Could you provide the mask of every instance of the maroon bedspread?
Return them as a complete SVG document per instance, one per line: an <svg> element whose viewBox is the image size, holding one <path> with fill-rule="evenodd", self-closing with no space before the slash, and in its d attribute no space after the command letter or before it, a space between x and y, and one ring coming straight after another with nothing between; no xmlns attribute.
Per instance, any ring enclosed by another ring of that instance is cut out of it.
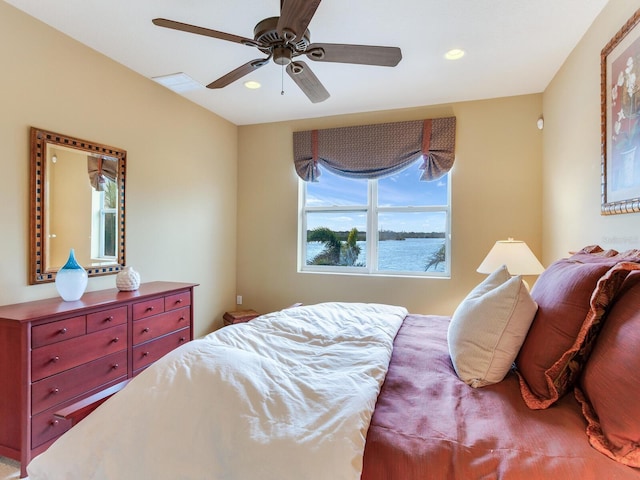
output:
<svg viewBox="0 0 640 480"><path fill-rule="evenodd" d="M640 479L640 471L615 462L590 447L585 431L586 425L572 392L562 398L558 404L546 410L529 410L521 399L516 375L512 371L502 383L475 390L458 379L449 357L446 338L449 317L410 315L405 321L396 338L389 370L381 391L367 436L362 480L490 479Z"/></svg>

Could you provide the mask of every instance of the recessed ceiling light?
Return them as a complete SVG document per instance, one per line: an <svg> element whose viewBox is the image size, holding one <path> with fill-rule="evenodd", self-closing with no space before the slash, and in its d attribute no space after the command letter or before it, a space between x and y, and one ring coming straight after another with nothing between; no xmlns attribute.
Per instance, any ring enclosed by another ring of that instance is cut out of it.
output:
<svg viewBox="0 0 640 480"><path fill-rule="evenodd" d="M181 72L173 74L155 77L152 77L153 80L175 92L180 93L192 90L203 88L203 86L187 75Z"/></svg>
<svg viewBox="0 0 640 480"><path fill-rule="evenodd" d="M260 83L256 81L250 80L251 81L246 81L244 84L245 87L249 89L257 89L261 87L261 85Z"/></svg>
<svg viewBox="0 0 640 480"><path fill-rule="evenodd" d="M462 58L465 54L464 50L460 49L453 49L449 51L445 54L445 58L451 60L456 60Z"/></svg>

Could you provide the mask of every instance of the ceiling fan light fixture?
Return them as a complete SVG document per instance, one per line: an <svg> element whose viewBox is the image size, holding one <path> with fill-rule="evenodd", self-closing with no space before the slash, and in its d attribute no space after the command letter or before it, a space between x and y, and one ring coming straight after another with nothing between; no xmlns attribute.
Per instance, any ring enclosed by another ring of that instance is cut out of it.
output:
<svg viewBox="0 0 640 480"><path fill-rule="evenodd" d="M465 55L465 51L461 49L452 49L448 51L447 51L445 55L445 58L449 60L457 60L461 58Z"/></svg>
<svg viewBox="0 0 640 480"><path fill-rule="evenodd" d="M261 88L261 84L258 82L254 80L250 80L245 82L244 81L244 86L249 89L253 90Z"/></svg>
<svg viewBox="0 0 640 480"><path fill-rule="evenodd" d="M285 46L277 46L273 48L273 60L276 64L285 66L292 62L292 53L291 49L290 49Z"/></svg>

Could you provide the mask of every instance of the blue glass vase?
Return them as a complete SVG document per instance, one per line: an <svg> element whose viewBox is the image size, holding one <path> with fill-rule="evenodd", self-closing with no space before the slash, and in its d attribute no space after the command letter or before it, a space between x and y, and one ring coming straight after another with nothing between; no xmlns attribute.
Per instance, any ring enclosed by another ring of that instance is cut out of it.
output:
<svg viewBox="0 0 640 480"><path fill-rule="evenodd" d="M80 299L86 288L88 280L88 276L86 270L78 264L75 258L74 249L71 249L69 257L64 266L56 273L55 284L58 292L64 301L75 301Z"/></svg>

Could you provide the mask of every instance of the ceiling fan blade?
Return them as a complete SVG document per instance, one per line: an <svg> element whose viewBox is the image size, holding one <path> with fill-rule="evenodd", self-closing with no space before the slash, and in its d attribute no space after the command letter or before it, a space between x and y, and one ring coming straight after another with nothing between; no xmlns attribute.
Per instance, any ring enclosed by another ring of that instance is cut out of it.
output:
<svg viewBox="0 0 640 480"><path fill-rule="evenodd" d="M281 12L277 26L277 30L282 38L293 39L294 43L300 40L304 34L315 12L319 5L321 0L284 0L281 4ZM285 32L292 32L291 36L285 36Z"/></svg>
<svg viewBox="0 0 640 480"><path fill-rule="evenodd" d="M183 23L162 18L157 18L152 20L153 24L167 28L196 34L215 38L256 47L262 46L254 40L236 35L218 31L206 28Z"/></svg>
<svg viewBox="0 0 640 480"><path fill-rule="evenodd" d="M343 44L315 43L308 46L305 52L309 59L322 62L331 62L346 63L393 67L397 65L403 57L400 48L396 47L357 45Z"/></svg>
<svg viewBox="0 0 640 480"><path fill-rule="evenodd" d="M327 99L331 96L322 84L305 62L297 61L289 64L286 69L288 74L309 99L313 103L318 103Z"/></svg>
<svg viewBox="0 0 640 480"><path fill-rule="evenodd" d="M207 85L207 88L212 89L216 89L224 87L244 76L252 72L265 65L269 62L269 58L264 59L255 59L237 68L230 72Z"/></svg>

